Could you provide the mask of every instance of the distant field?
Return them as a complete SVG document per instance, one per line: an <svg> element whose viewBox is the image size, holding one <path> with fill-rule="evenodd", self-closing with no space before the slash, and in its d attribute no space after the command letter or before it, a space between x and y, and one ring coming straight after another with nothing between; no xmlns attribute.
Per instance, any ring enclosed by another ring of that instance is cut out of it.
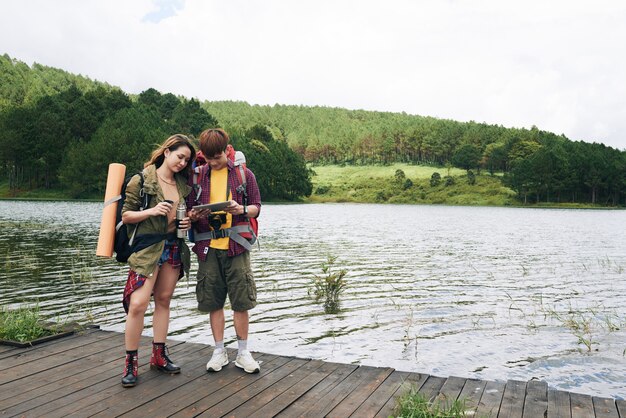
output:
<svg viewBox="0 0 626 418"><path fill-rule="evenodd" d="M336 165L311 167L316 174L312 177L313 193L306 201L313 202L338 202L395 203L510 206L518 204L515 192L502 184L500 176L493 176L483 172L476 176L475 184L468 184L467 172L463 169L402 164L396 164L388 166L340 166ZM443 177L439 185L431 186L430 181L433 172L437 172ZM396 170L402 170L404 177L396 178ZM450 182L445 180L449 174Z"/></svg>
<svg viewBox="0 0 626 418"><path fill-rule="evenodd" d="M392 178L398 169L402 170L407 178L416 179L429 179L434 172L439 172L442 177L448 175L448 169L444 167L423 166L419 165L412 165L396 163L392 165L386 166L371 165L365 166L343 166L335 165L311 166L317 175L312 178L314 184L323 183L331 183L337 181L339 177L346 182L366 178ZM465 170L454 168L450 168L450 176L456 176L465 175Z"/></svg>

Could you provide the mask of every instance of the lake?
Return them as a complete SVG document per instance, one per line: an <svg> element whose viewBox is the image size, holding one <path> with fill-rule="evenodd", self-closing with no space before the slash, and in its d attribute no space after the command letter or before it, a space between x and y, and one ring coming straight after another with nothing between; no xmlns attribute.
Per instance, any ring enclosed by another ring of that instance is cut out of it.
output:
<svg viewBox="0 0 626 418"><path fill-rule="evenodd" d="M450 375L492 380L544 380L553 388L607 397L626 398L626 280L626 210L581 210L358 204L265 204L260 217L260 247L253 250L252 261L258 288L259 306L251 311L250 348L255 351L348 363L388 367L446 377ZM75 319L100 325L104 329L123 332L125 316L120 300L128 268L112 260L95 258L102 203L0 201L0 258L0 303L4 308L37 303L45 317L55 320ZM207 316L196 311L194 263L190 280L180 280L172 304L170 339L213 344ZM333 268L347 270L347 287L341 297L340 313L325 314L323 304L310 297L314 277L323 276L321 266L330 254L338 258ZM231 312L227 312L226 345L237 347ZM144 335L151 335L149 307Z"/></svg>

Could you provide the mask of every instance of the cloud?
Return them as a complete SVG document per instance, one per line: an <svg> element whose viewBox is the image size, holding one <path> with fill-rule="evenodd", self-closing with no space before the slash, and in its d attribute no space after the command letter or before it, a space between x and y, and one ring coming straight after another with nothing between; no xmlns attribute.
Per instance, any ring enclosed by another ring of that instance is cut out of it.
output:
<svg viewBox="0 0 626 418"><path fill-rule="evenodd" d="M36 61L118 85L130 93L138 93L150 87L203 100L244 100L254 104L304 104L411 113L466 121L471 120L513 127L539 127L573 139L602 142L621 149L626 149L626 57L621 52L626 39L626 3L601 0L595 2L555 0L549 2L534 0L513 3L494 0L391 0L384 2L369 0L266 0L262 2L199 0L174 1L122 0L99 1L67 0L60 2L26 0L6 3L0 21L0 52L30 63Z"/></svg>

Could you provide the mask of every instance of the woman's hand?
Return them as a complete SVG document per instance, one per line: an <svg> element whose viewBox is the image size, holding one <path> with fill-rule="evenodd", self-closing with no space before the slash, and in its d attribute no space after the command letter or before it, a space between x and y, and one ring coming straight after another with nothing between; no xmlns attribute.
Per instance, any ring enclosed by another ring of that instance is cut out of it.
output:
<svg viewBox="0 0 626 418"><path fill-rule="evenodd" d="M189 230L191 227L191 221L190 217L186 217L179 221L178 229L183 230Z"/></svg>
<svg viewBox="0 0 626 418"><path fill-rule="evenodd" d="M163 202L159 202L156 206L151 209L151 216L166 216L171 211L173 207L172 203L165 201L161 201Z"/></svg>

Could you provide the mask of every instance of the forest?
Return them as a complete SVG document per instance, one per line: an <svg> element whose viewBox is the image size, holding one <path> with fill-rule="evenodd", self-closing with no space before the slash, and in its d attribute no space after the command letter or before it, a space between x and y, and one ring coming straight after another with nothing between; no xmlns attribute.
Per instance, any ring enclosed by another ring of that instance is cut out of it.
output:
<svg viewBox="0 0 626 418"><path fill-rule="evenodd" d="M5 181L11 190L18 191L27 188L64 188L74 197L95 197L103 193L108 162L116 161L139 170L153 147L171 133L180 132L195 137L204 128L221 126L230 133L235 147L246 152L249 165L257 176L264 198L280 200L295 200L312 194L311 167L328 164L369 166L399 163L439 167L457 167L466 170L468 180L480 176L494 176L516 192L521 205L544 202L626 206L626 152L597 143L570 140L566 136L538 129L512 128L476 122L461 122L424 116L315 106L281 105L252 105L245 102L223 101L200 101L150 89L133 96L107 84L38 64L27 65L4 54L0 59L0 182Z"/></svg>
<svg viewBox="0 0 626 418"><path fill-rule="evenodd" d="M161 93L154 89L149 89L133 97L114 87L69 74L60 70L35 64L32 68L5 55L0 58L0 157L2 170L0 181L6 182L12 196L25 189L62 189L70 196L76 198L100 198L104 193L109 162L125 163L128 174L140 171L152 150L172 134L183 133L188 135L194 140L204 129L221 126L218 120L206 111L197 100ZM231 134L232 145L246 155L249 168L255 172L264 199L291 201L311 194L311 174L302 156L293 151L283 139L278 139L264 126L258 125Z"/></svg>
<svg viewBox="0 0 626 418"><path fill-rule="evenodd" d="M444 167L451 166L467 170L470 175L485 173L501 175L502 181L516 192L521 203L554 202L588 203L606 206L623 206L626 202L626 151L615 149L602 144L570 140L564 136L541 130L534 126L529 129L508 128L476 122L461 122L414 115L334 108L277 105L271 106L250 105L244 102L204 102L203 107L218 118L228 129L244 129L251 124L263 124L280 128L292 149L303 155L308 163L362 165L404 163Z"/></svg>

